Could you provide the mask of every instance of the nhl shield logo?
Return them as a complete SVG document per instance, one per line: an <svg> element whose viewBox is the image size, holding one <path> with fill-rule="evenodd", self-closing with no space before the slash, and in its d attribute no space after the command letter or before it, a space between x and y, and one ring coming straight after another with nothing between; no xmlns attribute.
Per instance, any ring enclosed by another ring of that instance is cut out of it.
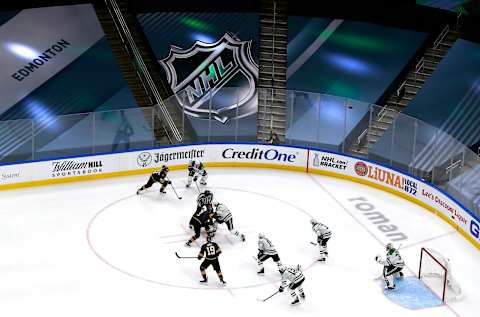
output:
<svg viewBox="0 0 480 317"><path fill-rule="evenodd" d="M180 105L186 114L192 117L204 119L212 118L225 124L231 119L245 117L257 112L257 101L256 83L258 76L258 67L251 55L251 41L241 41L229 33L225 33L216 43L204 43L197 40L190 48L184 49L172 45L169 54L165 59L159 61L167 75L167 79Z"/></svg>

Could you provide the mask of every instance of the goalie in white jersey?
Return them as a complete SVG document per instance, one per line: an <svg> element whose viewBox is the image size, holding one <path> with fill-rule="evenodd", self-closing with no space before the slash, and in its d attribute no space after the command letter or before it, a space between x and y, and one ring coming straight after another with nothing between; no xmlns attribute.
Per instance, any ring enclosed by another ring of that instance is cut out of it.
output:
<svg viewBox="0 0 480 317"><path fill-rule="evenodd" d="M208 177L207 171L204 168L204 167L203 163L199 161L191 160L188 165L188 175L186 187L189 187L192 183L192 178L195 183L197 180L199 176L200 178L200 184L203 185L207 185L206 181Z"/></svg>
<svg viewBox="0 0 480 317"><path fill-rule="evenodd" d="M226 224L229 231L234 235L238 237L243 241L245 241L245 235L240 233L239 231L234 228L232 215L230 211L224 204L217 202L213 202L213 207L215 208L215 212L214 217L217 223L220 224L224 223Z"/></svg>
<svg viewBox="0 0 480 317"><path fill-rule="evenodd" d="M279 292L283 292L283 291L287 286L290 292L292 299L291 305L295 305L300 303L298 296L299 294L302 299L306 299L302 285L305 280L305 278L303 274L302 269L300 265L290 267L282 269L282 280L281 285L279 288ZM298 289L298 295L296 294Z"/></svg>
<svg viewBox="0 0 480 317"><path fill-rule="evenodd" d="M380 264L384 265L383 276L387 289L391 290L395 289L395 276L403 277L402 269L405 265L403 260L400 255L397 249L394 248L392 243L388 243L386 246L387 255L386 253L386 258L384 261L378 254L375 258L376 262Z"/></svg>
<svg viewBox="0 0 480 317"><path fill-rule="evenodd" d="M260 274L264 274L264 269L263 262L270 258L277 264L280 273L281 275L284 268L281 262L277 252L274 246L268 238L267 239L263 233L259 233L258 248L259 254L258 252L257 261L259 269L257 273Z"/></svg>
<svg viewBox="0 0 480 317"><path fill-rule="evenodd" d="M317 236L317 241L320 255L318 261L323 262L325 261L328 254L327 243L330 238L331 238L332 234L331 230L328 227L314 219L311 219L312 229L316 234Z"/></svg>

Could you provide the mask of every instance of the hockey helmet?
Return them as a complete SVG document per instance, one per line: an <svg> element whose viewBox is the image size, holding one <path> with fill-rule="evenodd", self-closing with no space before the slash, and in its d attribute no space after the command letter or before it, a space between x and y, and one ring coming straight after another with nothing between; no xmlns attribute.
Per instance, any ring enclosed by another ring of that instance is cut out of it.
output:
<svg viewBox="0 0 480 317"><path fill-rule="evenodd" d="M213 201L212 204L216 209L220 203L217 201Z"/></svg>
<svg viewBox="0 0 480 317"><path fill-rule="evenodd" d="M208 190L205 190L203 193L206 195L208 195L212 193Z"/></svg>
<svg viewBox="0 0 480 317"><path fill-rule="evenodd" d="M282 266L279 267L279 271L281 275L282 274L286 271L286 267L282 265Z"/></svg>
<svg viewBox="0 0 480 317"><path fill-rule="evenodd" d="M392 243L388 243L386 246L386 251L388 252L392 250L394 250L393 244Z"/></svg>
<svg viewBox="0 0 480 317"><path fill-rule="evenodd" d="M311 222L312 225L314 225L318 223L318 221L316 219L312 218L310 222Z"/></svg>
<svg viewBox="0 0 480 317"><path fill-rule="evenodd" d="M169 169L166 165L162 165L161 170L167 172L169 171Z"/></svg>
<svg viewBox="0 0 480 317"><path fill-rule="evenodd" d="M207 242L211 242L213 238L213 234L209 233L208 233L206 238Z"/></svg>
<svg viewBox="0 0 480 317"><path fill-rule="evenodd" d="M259 232L258 237L261 239L265 238L265 234L264 233L260 233Z"/></svg>

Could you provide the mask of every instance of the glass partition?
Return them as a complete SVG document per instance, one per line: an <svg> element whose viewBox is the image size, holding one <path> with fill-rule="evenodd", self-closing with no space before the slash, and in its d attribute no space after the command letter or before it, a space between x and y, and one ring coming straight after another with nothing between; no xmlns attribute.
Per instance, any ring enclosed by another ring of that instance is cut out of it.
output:
<svg viewBox="0 0 480 317"><path fill-rule="evenodd" d="M94 140L92 152L97 153L125 151L150 147L155 145L154 128L154 116L152 107L146 108L134 108L121 110L97 112L93 113L93 132Z"/></svg>
<svg viewBox="0 0 480 317"><path fill-rule="evenodd" d="M268 134L270 130L285 131L285 144L306 146L335 151L379 162L399 169L439 186L475 213L480 214L480 160L477 154L447 133L426 123L387 107L383 107L341 97L308 92L261 89L252 92L245 88L224 87L218 90L201 93L194 91L191 96L173 96L163 101L169 109L179 109L171 115L186 143L205 142L255 142L258 133ZM135 108L43 118L39 120L0 121L0 159L2 163L88 154L115 152L146 148L170 142L160 115L158 107Z"/></svg>
<svg viewBox="0 0 480 317"><path fill-rule="evenodd" d="M29 160L34 160L34 146L35 146L33 137L34 125L33 121L25 119L27 120L18 120L0 121L0 162L5 163Z"/></svg>
<svg viewBox="0 0 480 317"><path fill-rule="evenodd" d="M60 157L91 154L94 142L93 137L93 117L92 113L83 113L81 114L75 114L53 117L43 120L39 123L35 122L34 139L34 143L35 159L46 159L54 157Z"/></svg>

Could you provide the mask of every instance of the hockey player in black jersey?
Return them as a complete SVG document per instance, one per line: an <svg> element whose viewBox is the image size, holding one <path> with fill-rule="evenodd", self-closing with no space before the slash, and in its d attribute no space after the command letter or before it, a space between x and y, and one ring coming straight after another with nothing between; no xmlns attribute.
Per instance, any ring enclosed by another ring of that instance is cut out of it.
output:
<svg viewBox="0 0 480 317"><path fill-rule="evenodd" d="M213 218L214 214L213 210L208 211L207 207L203 207L199 210L197 210L191 218L189 223L190 227L195 233L186 243L185 245L189 247L191 246L191 243L198 239L200 236L202 226L207 232L213 224Z"/></svg>
<svg viewBox="0 0 480 317"><path fill-rule="evenodd" d="M153 185L153 184L158 182L161 185L160 190L161 193L166 193L165 189L168 184L172 184L170 180L166 179L167 174L169 171L168 167L165 165L163 165L160 170L154 171L150 176L148 182L139 189L137 190L137 194L140 194Z"/></svg>
<svg viewBox="0 0 480 317"><path fill-rule="evenodd" d="M204 207L206 207L206 210L209 212L213 212L213 208L212 204L213 200L213 193L208 190L205 190L205 191L199 194L197 198L197 208L196 212L198 212Z"/></svg>
<svg viewBox="0 0 480 317"><path fill-rule="evenodd" d="M207 243L203 244L197 258L200 260L204 259L200 266L200 271L203 278L200 282L205 284L208 280L208 278L205 270L211 265L212 265L218 276L221 284L226 284L223 278L223 274L222 274L218 258L221 253L221 249L216 243L212 241L212 237L209 235L207 238Z"/></svg>

